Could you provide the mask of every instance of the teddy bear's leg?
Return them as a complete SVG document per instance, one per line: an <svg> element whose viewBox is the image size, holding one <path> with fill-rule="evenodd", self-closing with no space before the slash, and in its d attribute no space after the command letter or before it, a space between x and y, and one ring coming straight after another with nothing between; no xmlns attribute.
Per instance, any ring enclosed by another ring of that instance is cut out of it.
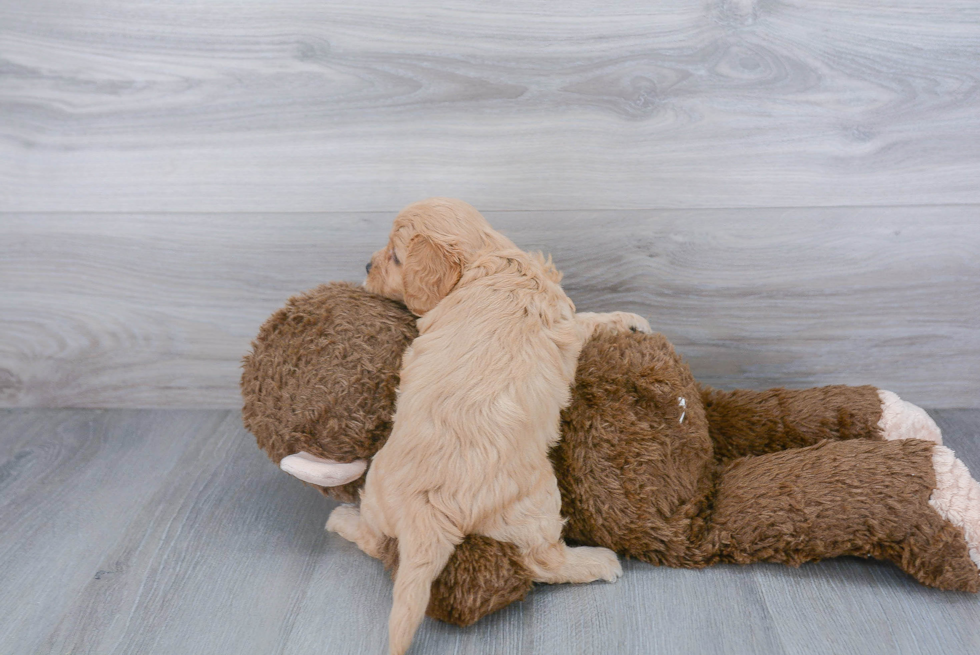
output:
<svg viewBox="0 0 980 655"><path fill-rule="evenodd" d="M969 548L971 560L980 568L980 484L973 478L964 463L956 458L953 451L943 446L936 446L933 451L933 465L936 476L936 487L928 502L941 515L955 525L963 529Z"/></svg>
<svg viewBox="0 0 980 655"><path fill-rule="evenodd" d="M723 561L742 563L764 560L791 564L843 555L869 556L890 560L927 586L976 592L980 587L980 487L949 449L927 441L911 439L888 441L857 440L832 442L732 461L720 472L704 541L700 543L706 562Z"/></svg>
<svg viewBox="0 0 980 655"><path fill-rule="evenodd" d="M702 397L716 458L723 461L746 455L759 455L786 449L810 446L825 440L870 439L874 440L915 438L941 443L941 434L938 427L922 409L901 399L893 393L870 386L851 386L835 385L801 390L773 389L761 391L740 390L722 391L702 386Z"/></svg>

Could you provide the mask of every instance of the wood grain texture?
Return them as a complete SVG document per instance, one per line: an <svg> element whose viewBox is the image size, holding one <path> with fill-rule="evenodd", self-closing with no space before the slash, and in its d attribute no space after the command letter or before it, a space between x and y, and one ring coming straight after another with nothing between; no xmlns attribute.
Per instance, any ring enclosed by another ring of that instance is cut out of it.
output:
<svg viewBox="0 0 980 655"><path fill-rule="evenodd" d="M953 653L976 653L980 647L980 599L973 594L946 593L918 585L906 576L896 575L896 569L888 564L852 558L839 558L794 569L773 565L754 567L762 594L768 607L779 607L779 617L773 624L786 653L866 653L870 655ZM943 433L944 441L969 468L975 478L980 477L980 412L973 410L930 411Z"/></svg>
<svg viewBox="0 0 980 655"><path fill-rule="evenodd" d="M342 539L321 529L334 504L271 465L242 427L238 411L0 410L0 600L0 653L55 653L252 655L325 653L370 654L385 652L391 582L382 567ZM411 653L514 654L583 653L771 654L860 653L870 655L972 654L980 650L980 596L926 589L889 564L845 558L791 568L776 565L718 566L695 572L625 561L625 576L615 584L538 586L527 599L462 630L426 619ZM946 440L976 475L980 472L980 410L933 411Z"/></svg>
<svg viewBox="0 0 980 655"><path fill-rule="evenodd" d="M99 630L111 628L111 619L125 621L125 617L106 615L97 599L107 587L129 584L131 592L139 589L140 581L129 576L129 562L110 555L120 548L157 550L161 544L143 531L127 532L138 525L141 512L157 513L161 508L152 501L169 485L189 442L215 443L215 431L225 413L197 412L136 413L132 412L77 411L36 414L4 412L0 417L0 526L0 588L0 652L9 653L100 652L88 649L49 648L43 644L65 615L95 616L100 621ZM126 544L118 543L127 534Z"/></svg>
<svg viewBox="0 0 980 655"><path fill-rule="evenodd" d="M581 311L631 310L641 313L672 340L703 382L726 388L804 387L835 383L874 384L928 407L978 407L980 396L980 207L559 212L488 212L488 219L524 248L550 251L565 274L564 286ZM361 280L368 255L384 243L392 216L387 213L328 214L131 214L0 214L0 404L8 406L169 407L239 407L239 363L261 323L291 295L333 279Z"/></svg>
<svg viewBox="0 0 980 655"><path fill-rule="evenodd" d="M980 5L973 0L887 0L875 3L731 0L599 3L594 1L469 3L438 0L350 2L318 0L260 1L2 0L0 4L0 208L13 211L391 211L429 194L464 197L487 210L825 206L980 203Z"/></svg>

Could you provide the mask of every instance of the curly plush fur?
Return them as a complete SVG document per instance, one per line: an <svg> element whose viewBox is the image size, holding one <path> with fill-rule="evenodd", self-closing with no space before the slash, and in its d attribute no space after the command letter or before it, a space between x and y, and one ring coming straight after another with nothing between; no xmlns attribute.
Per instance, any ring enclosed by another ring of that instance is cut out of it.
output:
<svg viewBox="0 0 980 655"><path fill-rule="evenodd" d="M854 555L888 559L921 582L941 589L978 591L980 578L970 550L977 538L980 488L949 450L923 438L901 439L902 414L883 420L883 393L873 387L826 387L818 389L725 392L700 386L662 335L598 333L581 351L570 406L562 413L562 439L551 454L562 495L562 514L568 518L564 535L570 542L600 546L655 564L697 568L720 562L778 561L793 565L826 557ZM401 354L414 338L413 317L404 307L346 284L332 284L293 299L263 327L243 368L244 422L274 461L301 450L341 462L370 457L383 443L390 424ZM471 535L460 544L431 590L428 615L462 626L525 596L532 584L510 545ZM343 501L353 499L363 478L344 487L320 490ZM390 568L398 564L390 543L378 554ZM905 423L923 421L919 414L909 411Z"/></svg>
<svg viewBox="0 0 980 655"><path fill-rule="evenodd" d="M246 428L255 435L258 444L278 466L284 456L304 451L323 458L347 461L370 458L383 446L391 430L399 367L405 348L417 335L415 319L401 304L366 292L352 284L325 285L291 299L265 322L252 345L252 351L244 360L241 387L244 400L243 418ZM320 490L344 502L355 502L364 479L343 486Z"/></svg>

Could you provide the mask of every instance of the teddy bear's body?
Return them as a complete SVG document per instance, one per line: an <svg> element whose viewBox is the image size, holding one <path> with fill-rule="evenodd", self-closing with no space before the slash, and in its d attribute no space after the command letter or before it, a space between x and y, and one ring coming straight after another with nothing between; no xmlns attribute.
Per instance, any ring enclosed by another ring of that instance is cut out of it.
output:
<svg viewBox="0 0 980 655"><path fill-rule="evenodd" d="M562 513L568 520L564 535L569 542L610 548L623 555L667 566L702 567L718 562L778 561L791 564L844 554L887 558L925 584L946 589L978 591L980 576L963 529L936 505L936 448L928 428L910 432L915 439L886 438L902 431L883 431L883 393L872 387L828 387L804 390L720 391L700 386L663 335L599 332L581 351L571 405L562 413L562 439L551 454L562 495ZM404 307L347 284L332 284L294 298L265 324L245 362L242 382L245 424L274 461L300 452L342 462L370 458L383 444L391 427L401 354L415 336L414 318ZM513 546L472 534L460 545L433 588L428 614L458 624L467 624L527 594L532 580L518 561ZM321 490L341 500L355 501L364 476L345 485ZM387 566L397 567L397 543L391 542L382 550Z"/></svg>

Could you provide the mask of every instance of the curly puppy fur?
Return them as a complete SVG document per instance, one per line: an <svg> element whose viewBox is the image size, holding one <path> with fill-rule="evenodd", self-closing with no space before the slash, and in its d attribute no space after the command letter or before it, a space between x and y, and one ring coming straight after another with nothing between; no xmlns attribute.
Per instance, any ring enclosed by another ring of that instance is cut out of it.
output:
<svg viewBox="0 0 980 655"><path fill-rule="evenodd" d="M405 303L418 316L419 335L404 354L392 432L385 446L376 454L366 479L359 510L348 506L335 510L326 526L378 557L386 537L398 538L398 562L389 627L389 651L397 655L406 651L428 605L431 586L464 536L475 533L515 545L522 564L536 581L555 583L618 579L622 571L614 552L604 548L569 548L562 539L561 496L547 452L557 443L560 411L568 404L579 351L598 324L616 322L591 315L577 322L574 307L559 285L560 275L544 257L528 255L491 227L473 207L459 200L435 198L410 205L396 217L387 246L373 255L365 285L368 290Z"/></svg>

